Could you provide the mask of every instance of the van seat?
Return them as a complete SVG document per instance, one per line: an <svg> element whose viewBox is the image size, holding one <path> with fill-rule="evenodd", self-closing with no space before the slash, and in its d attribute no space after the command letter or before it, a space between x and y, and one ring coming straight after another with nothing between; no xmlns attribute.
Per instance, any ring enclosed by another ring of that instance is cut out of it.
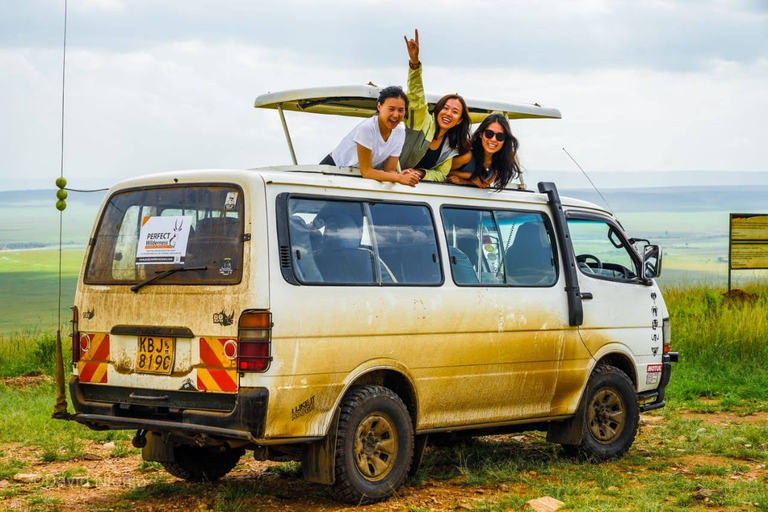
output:
<svg viewBox="0 0 768 512"><path fill-rule="evenodd" d="M190 231L190 237L188 242L186 263L190 266L214 266L221 265L225 257L230 259L234 268L239 264L240 248L240 219L232 217L210 217L197 220L194 232Z"/></svg>
<svg viewBox="0 0 768 512"><path fill-rule="evenodd" d="M290 222L291 256L294 262L294 266L299 274L299 279L306 282L322 282L323 280L316 263L309 230L304 220L297 215L291 215Z"/></svg>
<svg viewBox="0 0 768 512"><path fill-rule="evenodd" d="M317 265L324 282L349 283L374 283L372 255L369 249L360 246L361 234L361 229L351 217L342 215L332 215L325 219L325 228L321 250L316 257Z"/></svg>
<svg viewBox="0 0 768 512"><path fill-rule="evenodd" d="M556 275L552 250L549 244L545 226L542 222L535 221L523 224L519 227L518 232L511 246L507 251L505 261L505 268L508 279L512 284L531 285L541 285L554 284Z"/></svg>
<svg viewBox="0 0 768 512"><path fill-rule="evenodd" d="M449 253L455 282L459 284L480 284L476 273L469 258L464 252L457 248L449 245Z"/></svg>

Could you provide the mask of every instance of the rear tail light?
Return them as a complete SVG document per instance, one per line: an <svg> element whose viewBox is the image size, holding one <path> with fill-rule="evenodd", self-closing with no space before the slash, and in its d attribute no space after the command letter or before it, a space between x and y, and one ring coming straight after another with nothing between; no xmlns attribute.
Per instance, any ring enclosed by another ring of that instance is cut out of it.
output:
<svg viewBox="0 0 768 512"><path fill-rule="evenodd" d="M71 346L72 360L73 364L78 362L80 359L80 344L79 321L79 312L77 306L73 306L72 308L72 321L71 319L72 327L71 337L72 341Z"/></svg>
<svg viewBox="0 0 768 512"><path fill-rule="evenodd" d="M251 311L245 312L240 316L238 330L238 350L237 367L240 372L265 372L269 367L271 360L271 340L272 320L270 311Z"/></svg>
<svg viewBox="0 0 768 512"><path fill-rule="evenodd" d="M663 354L669 354L671 347L671 338L670 319L666 317L663 321L662 327L663 349Z"/></svg>

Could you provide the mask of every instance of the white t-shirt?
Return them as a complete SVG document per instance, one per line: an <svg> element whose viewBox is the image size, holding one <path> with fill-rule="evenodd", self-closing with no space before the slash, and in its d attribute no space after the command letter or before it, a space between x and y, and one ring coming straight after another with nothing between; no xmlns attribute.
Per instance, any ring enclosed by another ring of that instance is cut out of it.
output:
<svg viewBox="0 0 768 512"><path fill-rule="evenodd" d="M361 122L348 134L342 140L332 152L332 158L337 166L359 167L359 161L357 151L357 143L372 151L372 166L379 169L390 156L399 157L401 153L405 139L405 128L401 122L391 133L387 141L383 140L379 129L378 116L374 116Z"/></svg>

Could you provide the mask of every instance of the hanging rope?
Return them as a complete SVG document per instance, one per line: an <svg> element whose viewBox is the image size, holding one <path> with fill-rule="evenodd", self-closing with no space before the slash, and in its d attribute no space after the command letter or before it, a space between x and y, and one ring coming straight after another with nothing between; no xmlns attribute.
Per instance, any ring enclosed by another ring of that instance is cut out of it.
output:
<svg viewBox="0 0 768 512"><path fill-rule="evenodd" d="M64 381L64 371L63 352L61 336L61 312L62 290L62 256L63 234L63 212L66 207L66 201L67 193L64 189L66 185L66 181L63 175L64 159L64 119L65 97L66 57L67 27L67 0L64 0L64 26L63 49L62 80L61 115L60 177L55 181L58 188L56 207L59 211L59 245L58 278L57 325L56 356L56 376L57 394L52 418L66 419L70 416L67 410L67 405Z"/></svg>

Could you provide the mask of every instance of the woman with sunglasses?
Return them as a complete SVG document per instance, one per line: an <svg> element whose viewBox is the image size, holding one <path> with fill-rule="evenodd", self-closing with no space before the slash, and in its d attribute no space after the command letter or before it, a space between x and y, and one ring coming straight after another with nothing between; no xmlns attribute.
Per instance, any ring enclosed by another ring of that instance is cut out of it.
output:
<svg viewBox="0 0 768 512"><path fill-rule="evenodd" d="M409 114L406 120L406 139L400 159L401 168L416 174L424 181L444 182L451 168L453 156L467 153L469 149L469 135L471 123L465 100L457 94L451 94L444 96L437 102L433 113L429 112L422 79L422 68L419 58L419 37L417 29L413 39L405 38L409 59L408 89L407 94L409 102Z"/></svg>
<svg viewBox="0 0 768 512"><path fill-rule="evenodd" d="M469 154L458 158L453 164L461 164L463 159L469 160L460 168L449 172L447 182L463 185L472 185L482 188L487 188L491 186L497 190L503 190L511 180L521 172L517 159L518 141L512 134L508 121L502 114L494 113L485 118L474 133L471 139L471 150Z"/></svg>

